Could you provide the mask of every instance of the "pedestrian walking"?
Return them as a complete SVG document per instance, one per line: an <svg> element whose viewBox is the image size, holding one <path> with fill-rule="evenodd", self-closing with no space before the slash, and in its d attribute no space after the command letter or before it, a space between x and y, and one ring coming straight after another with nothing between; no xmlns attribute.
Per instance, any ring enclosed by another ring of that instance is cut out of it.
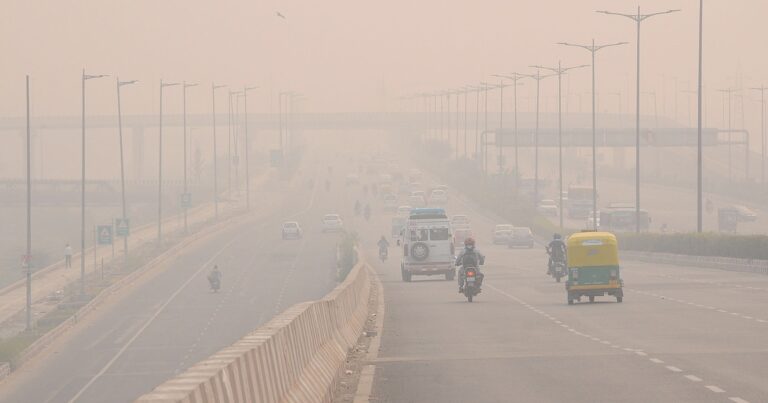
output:
<svg viewBox="0 0 768 403"><path fill-rule="evenodd" d="M72 264L72 247L71 247L68 242L65 247L65 262L66 268L71 268Z"/></svg>

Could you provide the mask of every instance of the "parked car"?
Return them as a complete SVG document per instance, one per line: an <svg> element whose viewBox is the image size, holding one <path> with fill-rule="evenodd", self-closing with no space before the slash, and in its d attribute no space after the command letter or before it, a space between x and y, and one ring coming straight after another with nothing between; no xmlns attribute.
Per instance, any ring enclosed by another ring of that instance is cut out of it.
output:
<svg viewBox="0 0 768 403"><path fill-rule="evenodd" d="M541 214L547 216L557 216L559 211L557 203L554 200L546 199L540 202L536 210Z"/></svg>
<svg viewBox="0 0 768 403"><path fill-rule="evenodd" d="M507 244L509 248L519 247L523 247L534 248L534 240L532 232L530 228L526 227L514 227L511 231Z"/></svg>
<svg viewBox="0 0 768 403"><path fill-rule="evenodd" d="M343 231L343 221L338 214L326 214L322 220L322 232L336 232Z"/></svg>
<svg viewBox="0 0 768 403"><path fill-rule="evenodd" d="M300 226L298 222L293 221L289 221L282 224L282 239L301 239L303 235L303 231Z"/></svg>

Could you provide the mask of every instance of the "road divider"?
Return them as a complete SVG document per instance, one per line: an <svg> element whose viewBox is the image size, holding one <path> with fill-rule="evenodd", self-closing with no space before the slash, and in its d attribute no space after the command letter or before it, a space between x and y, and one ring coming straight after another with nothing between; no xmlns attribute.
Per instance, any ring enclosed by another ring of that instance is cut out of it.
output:
<svg viewBox="0 0 768 403"><path fill-rule="evenodd" d="M741 272L755 273L768 275L768 260L754 259L746 259L710 256L698 256L667 253L630 251L620 250L620 256L625 259L634 260L645 262L685 266L701 267Z"/></svg>
<svg viewBox="0 0 768 403"><path fill-rule="evenodd" d="M365 324L371 287L370 273L364 262L360 262L350 272L345 281L319 301L301 303L293 306L231 346L194 365L182 374L158 386L151 392L136 400L141 403L160 403L277 402L330 402L349 349L354 346Z"/></svg>

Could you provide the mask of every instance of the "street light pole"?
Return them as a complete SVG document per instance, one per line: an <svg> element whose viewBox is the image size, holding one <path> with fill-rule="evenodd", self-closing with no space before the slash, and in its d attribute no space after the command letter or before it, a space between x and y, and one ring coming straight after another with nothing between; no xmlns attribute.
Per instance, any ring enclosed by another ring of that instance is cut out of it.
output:
<svg viewBox="0 0 768 403"><path fill-rule="evenodd" d="M519 157L518 134L518 121L517 98L517 91L518 81L526 77L513 71L512 76L504 75L493 75L500 78L506 78L512 80L513 92L514 125L514 140L515 168L514 166L515 174L515 200L518 200L519 193L518 189L519 183Z"/></svg>
<svg viewBox="0 0 768 403"><path fill-rule="evenodd" d="M163 89L167 87L179 85L179 83L164 83L162 78L160 82L159 113L159 120L158 165L158 221L157 225L158 233L157 237L158 243L158 247L162 247L162 190L163 174L162 165L163 145L162 126L163 114L162 110L163 102Z"/></svg>
<svg viewBox="0 0 768 403"><path fill-rule="evenodd" d="M247 95L247 91L259 88L260 87L255 86L253 87L244 87L243 91L244 101L244 115L245 145L245 153L246 187L246 210L249 211L250 209L250 187L249 164L249 148L248 125L248 118Z"/></svg>
<svg viewBox="0 0 768 403"><path fill-rule="evenodd" d="M724 102L727 98L727 111L728 115L727 119L727 123L728 155L728 176L729 186L732 182L732 117L732 112L731 108L732 104L732 96L733 92L738 91L734 88L728 88L724 89L718 89L717 91L724 94Z"/></svg>
<svg viewBox="0 0 768 403"><path fill-rule="evenodd" d="M761 183L765 185L765 166L766 148L765 113L765 91L768 90L768 87L761 85L760 87L750 88L753 90L760 91L761 97Z"/></svg>
<svg viewBox="0 0 768 403"><path fill-rule="evenodd" d="M120 152L120 162L121 184L122 214L122 220L124 225L126 225L127 213L125 187L124 162L124 148L122 130L121 99L121 94L120 89L122 86L134 84L138 80L120 81L118 76L116 80L118 116L118 128ZM128 234L123 235L124 245L124 258L127 265L128 253Z"/></svg>
<svg viewBox="0 0 768 403"><path fill-rule="evenodd" d="M637 42L637 55L636 60L637 64L636 71L636 141L635 147L636 155L636 199L635 208L636 232L640 232L640 65L640 43L641 23L645 20L651 17L664 14L668 14L680 11L681 10L668 10L661 12L646 14L641 14L639 5L636 14L627 14L604 11L597 11L598 13L621 16L632 20L636 22L637 34L636 38Z"/></svg>
<svg viewBox="0 0 768 403"><path fill-rule="evenodd" d="M183 145L184 149L183 168L183 194L184 202L183 206L184 220L184 230L186 234L188 231L188 221L187 217L188 209L188 186L187 163L187 135L186 112L186 88L197 86L197 83L189 83L183 82L183 132Z"/></svg>
<svg viewBox="0 0 768 403"><path fill-rule="evenodd" d="M558 43L561 45L585 49L590 52L591 56L592 78L592 177L593 199L593 229L597 230L597 222L598 218L597 209L597 178L596 155L596 67L595 63L596 53L603 48L627 44L627 42L620 42L600 45L596 45L593 38L591 45L582 45L563 42Z"/></svg>
<svg viewBox="0 0 768 403"><path fill-rule="evenodd" d="M216 89L226 87L223 85L215 85L215 83L212 83L212 106L213 132L212 130L213 138L213 157L214 173L213 177L214 189L214 195L215 217L218 221L218 180L217 157L216 121L215 94Z"/></svg>
<svg viewBox="0 0 768 403"><path fill-rule="evenodd" d="M81 272L80 281L80 294L85 295L85 206L86 172L86 132L85 128L86 84L87 80L107 77L107 75L87 75L84 68L81 75L82 110L82 117L81 126L82 130L81 137L81 242L80 265Z"/></svg>
<svg viewBox="0 0 768 403"><path fill-rule="evenodd" d="M557 67L530 66L539 69L543 69L551 71L558 77L558 154L559 176L559 220L560 230L562 231L564 227L563 218L563 174L562 151L562 75L566 73L567 71L588 66L589 65L582 65L567 67L562 67L560 60Z"/></svg>
<svg viewBox="0 0 768 403"><path fill-rule="evenodd" d="M539 182L538 178L539 170L539 128L540 120L539 122L540 102L540 81L554 75L552 74L542 76L539 69L537 69L536 74L524 76L536 80L536 99L535 116L534 149L535 149L534 156L534 207L538 205L539 201Z"/></svg>
<svg viewBox="0 0 768 403"><path fill-rule="evenodd" d="M32 330L32 265L31 252L32 246L31 203L31 138L30 115L30 83L29 74L26 77L26 253L22 261L25 262L26 286L26 331Z"/></svg>

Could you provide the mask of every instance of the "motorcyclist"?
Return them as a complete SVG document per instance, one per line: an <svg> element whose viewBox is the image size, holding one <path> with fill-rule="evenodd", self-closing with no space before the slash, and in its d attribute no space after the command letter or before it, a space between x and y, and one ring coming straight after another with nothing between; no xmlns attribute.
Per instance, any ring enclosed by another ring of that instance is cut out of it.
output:
<svg viewBox="0 0 768 403"><path fill-rule="evenodd" d="M218 265L215 265L209 273L207 278L212 289L213 288L219 288L221 280L222 274L218 267Z"/></svg>
<svg viewBox="0 0 768 403"><path fill-rule="evenodd" d="M378 247L379 247L379 254L386 253L390 244L384 235L383 235L377 243Z"/></svg>
<svg viewBox="0 0 768 403"><path fill-rule="evenodd" d="M484 275L480 272L479 267L480 265L484 264L485 256L480 251L475 248L475 241L472 237L468 237L464 242L465 247L457 257L455 263L456 266L460 266L458 276L459 293L464 293L465 269L468 267L474 267L477 271L476 277L478 281L477 286L481 286Z"/></svg>
<svg viewBox="0 0 768 403"><path fill-rule="evenodd" d="M549 256L548 267L547 275L551 275L553 271L553 262L559 262L564 261L566 256L566 245L562 238L561 234L555 233L553 236L553 240L547 245L546 249Z"/></svg>

